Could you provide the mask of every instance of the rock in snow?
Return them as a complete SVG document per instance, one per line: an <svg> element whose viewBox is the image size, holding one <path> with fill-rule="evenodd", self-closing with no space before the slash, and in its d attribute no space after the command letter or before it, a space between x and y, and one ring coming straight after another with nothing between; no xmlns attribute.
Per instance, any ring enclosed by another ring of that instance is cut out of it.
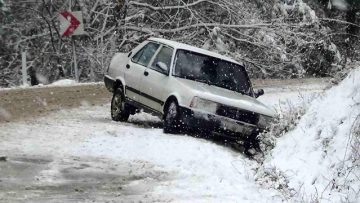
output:
<svg viewBox="0 0 360 203"><path fill-rule="evenodd" d="M6 162L7 161L7 157L5 156L0 156L0 162Z"/></svg>

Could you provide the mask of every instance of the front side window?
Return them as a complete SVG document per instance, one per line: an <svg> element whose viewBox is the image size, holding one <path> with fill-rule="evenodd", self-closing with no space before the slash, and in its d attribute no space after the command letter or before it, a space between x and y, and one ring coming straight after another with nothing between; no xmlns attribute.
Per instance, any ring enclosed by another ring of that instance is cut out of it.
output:
<svg viewBox="0 0 360 203"><path fill-rule="evenodd" d="M171 66L171 61L173 53L173 49L169 47L163 46L155 58L151 66L149 67L152 69L165 74L168 74L170 66ZM166 71L162 69L159 65L165 68L166 66Z"/></svg>
<svg viewBox="0 0 360 203"><path fill-rule="evenodd" d="M147 67L150 62L151 58L153 57L160 45L155 43L149 42L148 44L144 46L141 50L136 53L132 59L133 62L137 63L146 67Z"/></svg>
<svg viewBox="0 0 360 203"><path fill-rule="evenodd" d="M247 74L244 67L237 64L209 56L185 50L178 50L176 54L176 60L175 65L174 76L200 82L234 91L251 96L252 96L252 92L250 82Z"/></svg>

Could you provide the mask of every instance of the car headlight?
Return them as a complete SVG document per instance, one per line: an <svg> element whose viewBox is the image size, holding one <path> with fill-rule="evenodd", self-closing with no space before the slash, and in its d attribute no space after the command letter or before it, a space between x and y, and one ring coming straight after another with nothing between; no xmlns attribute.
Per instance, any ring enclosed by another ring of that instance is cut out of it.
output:
<svg viewBox="0 0 360 203"><path fill-rule="evenodd" d="M258 127L265 129L265 128L269 127L269 126L273 120L273 118L269 116L261 115L260 115L258 123Z"/></svg>
<svg viewBox="0 0 360 203"><path fill-rule="evenodd" d="M190 107L193 108L208 112L214 114L216 114L217 110L219 106L219 104L215 102L208 100L197 97L194 97L192 101L191 102Z"/></svg>

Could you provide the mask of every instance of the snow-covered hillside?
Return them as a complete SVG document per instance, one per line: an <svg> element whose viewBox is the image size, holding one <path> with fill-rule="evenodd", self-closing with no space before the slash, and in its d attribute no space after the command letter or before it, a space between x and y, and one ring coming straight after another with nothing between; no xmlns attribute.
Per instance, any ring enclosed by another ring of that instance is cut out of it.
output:
<svg viewBox="0 0 360 203"><path fill-rule="evenodd" d="M360 151L359 144L360 134L359 122L360 112L360 69L352 72L343 82L329 90L322 96L313 101L305 115L301 119L297 127L292 131L277 140L277 144L265 162L264 168L268 170L275 168L278 174L283 174L288 182L288 186L297 192L293 194L296 201L303 201L338 202L342 201L349 202L355 202L359 201L360 189Z"/></svg>

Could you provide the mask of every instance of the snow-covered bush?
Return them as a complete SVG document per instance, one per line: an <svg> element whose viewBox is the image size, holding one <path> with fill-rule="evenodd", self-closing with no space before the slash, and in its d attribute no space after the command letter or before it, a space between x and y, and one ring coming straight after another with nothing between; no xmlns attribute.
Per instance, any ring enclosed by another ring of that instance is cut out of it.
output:
<svg viewBox="0 0 360 203"><path fill-rule="evenodd" d="M276 144L276 139L282 137L287 133L295 129L303 115L305 114L310 105L313 100L322 95L314 95L307 98L303 98L300 104L295 105L289 102L283 104L279 111L278 109L277 115L274 119L269 128L266 132L259 134L258 136L260 143L261 150L266 154L270 152L274 148Z"/></svg>
<svg viewBox="0 0 360 203"><path fill-rule="evenodd" d="M352 131L353 137L352 147L355 161L360 161L360 113L357 117L356 121L354 122Z"/></svg>
<svg viewBox="0 0 360 203"><path fill-rule="evenodd" d="M337 70L333 70L332 66L336 66L338 65L334 63L335 61L335 57L337 52L330 49L329 50L329 45L332 45L322 41L320 41L320 42L304 46L304 57L305 57L302 63L302 65L308 75L317 76L321 76L321 77L334 75Z"/></svg>
<svg viewBox="0 0 360 203"><path fill-rule="evenodd" d="M305 114L310 104L314 97L308 100L303 100L300 105L293 105L292 103L288 103L284 104L282 108L277 112L277 115L274 119L268 131L265 132L258 135L260 147L263 154L256 154L255 159L259 164L256 173L255 178L256 182L265 188L270 189L270 188L278 190L282 193L285 199L289 199L296 194L296 191L288 185L289 181L285 175L285 173L275 167L264 167L263 163L265 158L271 154L271 150L275 148L276 146L277 139L285 135L289 132L295 129L303 115Z"/></svg>
<svg viewBox="0 0 360 203"><path fill-rule="evenodd" d="M296 191L288 186L289 182L286 177L284 173L276 168L277 167L270 167L266 168L261 165L258 166L260 167L256 169L255 177L255 181L260 185L265 188L270 189L275 189L279 191L280 191L283 196L284 199L289 199L296 194Z"/></svg>
<svg viewBox="0 0 360 203"><path fill-rule="evenodd" d="M256 170L255 180L261 185L266 188L272 188L278 190L283 194L285 199L289 199L296 194L296 191L288 185L289 181L287 179L284 172L280 170L275 167L264 167L263 163L265 158L268 156L271 156L271 152L276 146L277 139L285 135L296 128L302 117L306 112L310 105L313 100L319 96L312 95L312 97L304 98L301 103L297 105L287 102L283 103L281 107L278 111L276 116L271 124L270 128L265 132L258 135L260 147L263 154L258 154L254 157L259 164L259 166Z"/></svg>

